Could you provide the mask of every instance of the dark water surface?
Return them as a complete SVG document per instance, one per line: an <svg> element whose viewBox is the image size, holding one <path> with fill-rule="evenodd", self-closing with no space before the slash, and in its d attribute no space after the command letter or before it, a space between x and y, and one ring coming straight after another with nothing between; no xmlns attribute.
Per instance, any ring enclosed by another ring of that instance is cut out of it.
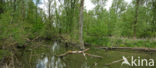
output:
<svg viewBox="0 0 156 68"><path fill-rule="evenodd" d="M114 61L116 61L122 59L122 56L129 57L133 56L134 58L138 59L139 56L141 61L142 58L143 59L152 59L156 60L156 53L143 52L131 51L126 50L116 51L107 51L103 49L97 49L93 47L85 53L88 53L101 56L104 58L97 58L89 56L86 56L86 58L81 54L72 54L68 55L63 58L60 58L56 56L62 54L65 52L71 50L77 50L74 48L65 48L64 44L63 44L56 42L51 42L45 43L39 42L41 43L34 43L33 47L30 47L25 50L26 51L19 50L23 52L21 52L17 54L17 57L14 57L18 60L15 60L16 68L156 68L156 63L155 66L149 67L151 66L135 66L121 65L122 61L120 62L115 63L108 66L105 64L108 64ZM132 58L128 58L128 61L132 60L130 59ZM146 65L145 62L144 65Z"/></svg>

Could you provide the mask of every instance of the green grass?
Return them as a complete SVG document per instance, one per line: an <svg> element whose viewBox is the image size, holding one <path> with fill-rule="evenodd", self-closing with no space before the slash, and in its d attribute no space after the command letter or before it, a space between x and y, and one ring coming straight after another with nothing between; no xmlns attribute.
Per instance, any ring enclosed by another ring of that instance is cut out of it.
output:
<svg viewBox="0 0 156 68"><path fill-rule="evenodd" d="M122 38L108 37L110 38L106 37L101 38L103 37L95 37L89 36L91 37L85 37L85 42L89 43L90 44L97 45L102 46L100 45L104 46L113 47L111 46L124 47L143 47L152 48L156 48L156 40L146 39L138 39L126 38Z"/></svg>

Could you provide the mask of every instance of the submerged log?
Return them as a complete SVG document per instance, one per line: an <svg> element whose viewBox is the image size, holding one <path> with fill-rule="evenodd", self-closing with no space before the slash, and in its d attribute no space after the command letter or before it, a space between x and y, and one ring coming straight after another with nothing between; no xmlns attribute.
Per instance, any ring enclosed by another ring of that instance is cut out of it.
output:
<svg viewBox="0 0 156 68"><path fill-rule="evenodd" d="M124 49L129 50L141 51L150 52L156 52L156 49L152 48L142 48L130 47L97 47L101 49L112 50Z"/></svg>

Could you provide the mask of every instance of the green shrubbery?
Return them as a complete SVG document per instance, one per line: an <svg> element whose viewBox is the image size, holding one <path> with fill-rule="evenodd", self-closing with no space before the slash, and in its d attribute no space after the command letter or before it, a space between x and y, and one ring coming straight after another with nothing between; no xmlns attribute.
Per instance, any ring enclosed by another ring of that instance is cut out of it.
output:
<svg viewBox="0 0 156 68"><path fill-rule="evenodd" d="M0 44L1 42L0 47L7 47L11 45L17 44L21 46L22 46L29 41L34 39L35 38L39 36L39 37L41 36L42 38L42 33L43 31L42 30L46 31L43 29L45 24L44 25L42 18L44 18L40 15L39 14L41 13L36 13L35 9L36 10L35 6L36 7L32 1L27 2L27 7L25 3L23 7L23 5L22 3L23 8L21 7L17 7L17 6L21 6L22 1L21 3L19 0L17 0L15 4L13 5L16 5L17 8L15 10L14 6L9 5L10 2L9 1L5 3L4 9L3 10L4 12L0 14ZM24 9L28 9L26 10L24 12ZM51 35L46 35L49 36Z"/></svg>
<svg viewBox="0 0 156 68"><path fill-rule="evenodd" d="M87 36L89 37L85 37L85 42L91 44L99 46L103 45L101 46L115 47L140 47L155 48L156 46L155 47L156 43L156 40L155 40L149 39L151 40L147 39L139 39L125 38L114 38L108 37L110 38L106 37L101 38L103 37L97 37L93 36L95 37L91 37Z"/></svg>
<svg viewBox="0 0 156 68"><path fill-rule="evenodd" d="M132 3L128 4L123 0L114 0L112 1L112 5L108 11L104 8L105 0L103 1L93 1L94 4L97 4L95 8L94 9L89 11L85 10L84 11L83 33L84 41L91 44L109 46L124 46L135 47L133 46L142 47L155 47L156 43L155 40L147 40L156 37L156 13L155 15L156 10L155 3L156 3L154 0L144 1L140 1L140 7L136 5L136 1L134 0ZM63 38L64 37L68 39L68 41L73 40L78 43L79 29L79 23L78 25L79 17L79 9L80 5L79 0L73 0L75 1L67 0L63 0L66 2L61 5L57 8L56 4L50 3L51 5L47 7L49 11L50 12L46 13L38 7L40 0L36 0L36 4L31 0L23 1L25 0L16 0L12 1L1 1L0 4L0 45L2 46L6 46L11 44L15 42L16 43L20 45L23 45L29 41L27 40L32 40L38 38L46 39L50 39L58 37L64 34ZM50 1L55 3L55 0ZM146 38L145 40L139 38ZM136 7L140 8L136 10ZM138 12L139 13L134 12L137 10ZM130 39L132 38L136 38L136 40L134 39ZM136 20L136 25L135 23Z"/></svg>

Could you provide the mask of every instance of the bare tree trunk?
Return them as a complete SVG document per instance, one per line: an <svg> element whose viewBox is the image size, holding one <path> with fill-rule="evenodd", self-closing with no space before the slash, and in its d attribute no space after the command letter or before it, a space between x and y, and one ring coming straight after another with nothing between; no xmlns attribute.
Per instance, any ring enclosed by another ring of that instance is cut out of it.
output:
<svg viewBox="0 0 156 68"><path fill-rule="evenodd" d="M48 7L47 5L48 9L48 26L51 30L52 28L52 4L53 0L48 0L47 4L48 2Z"/></svg>
<svg viewBox="0 0 156 68"><path fill-rule="evenodd" d="M22 21L24 21L25 17L25 5L24 0L22 0L22 10L23 8L22 13Z"/></svg>
<svg viewBox="0 0 156 68"><path fill-rule="evenodd" d="M49 21L48 19L50 25L51 25L50 22L51 23L50 19L51 21L51 0L48 0L48 12L49 18L48 16Z"/></svg>
<svg viewBox="0 0 156 68"><path fill-rule="evenodd" d="M139 4L140 0L136 0L136 2L135 7L136 5L135 14L135 18L133 28L133 32L134 30L133 35L134 39L136 39L136 27L138 20L138 14Z"/></svg>
<svg viewBox="0 0 156 68"><path fill-rule="evenodd" d="M85 49L83 39L83 12L84 0L81 0L80 8L79 21L79 39L80 45L80 49Z"/></svg>

